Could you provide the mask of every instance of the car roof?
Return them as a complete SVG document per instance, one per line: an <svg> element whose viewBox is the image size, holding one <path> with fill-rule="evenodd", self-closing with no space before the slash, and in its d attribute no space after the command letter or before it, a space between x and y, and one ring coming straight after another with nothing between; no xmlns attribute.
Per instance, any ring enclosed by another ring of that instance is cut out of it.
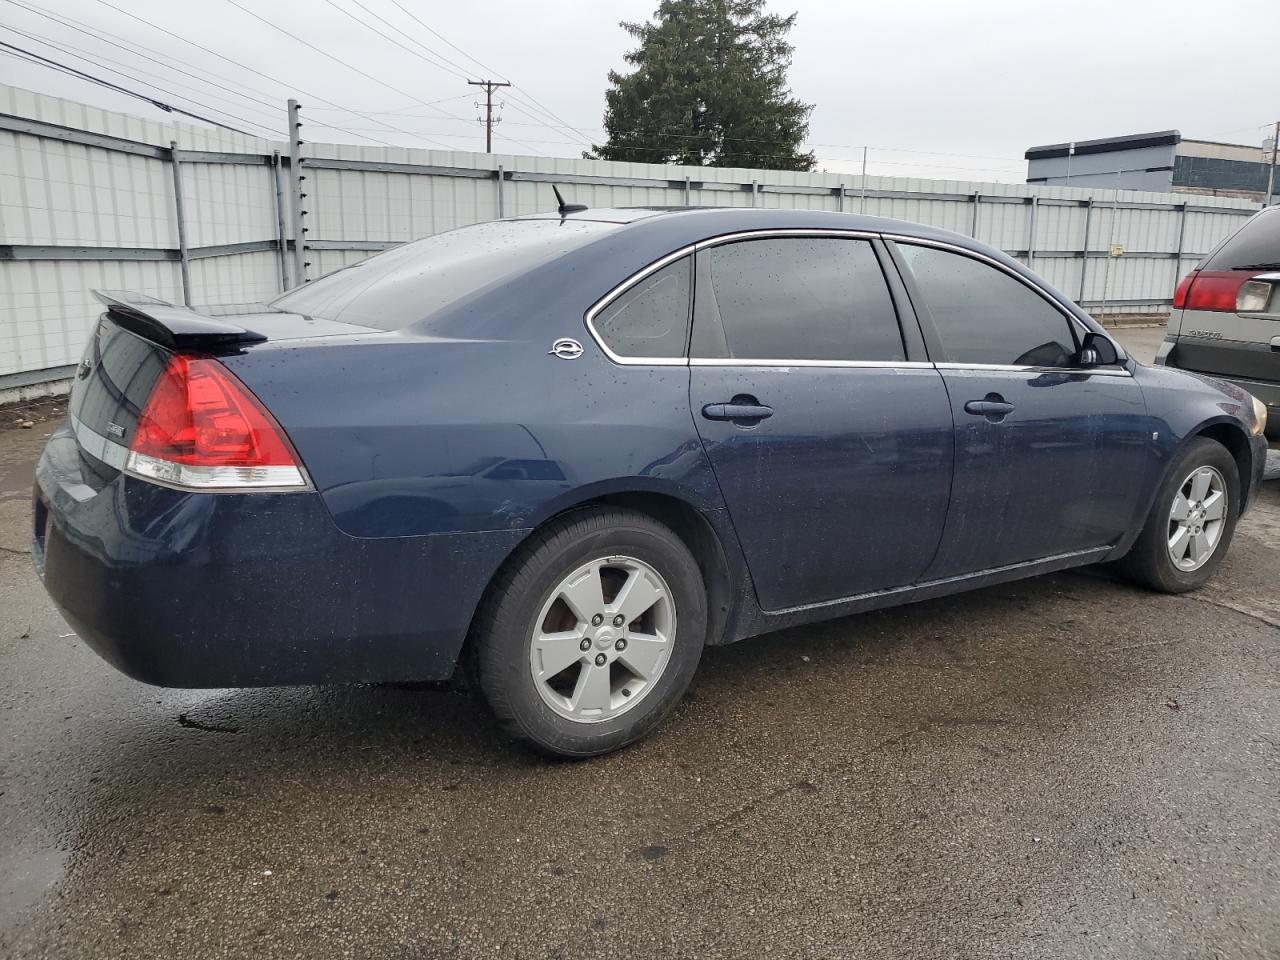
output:
<svg viewBox="0 0 1280 960"><path fill-rule="evenodd" d="M574 210L565 214L543 213L514 219L525 221L593 221L617 226L565 257L603 279L607 289L633 273L643 264L652 263L674 251L708 240L736 233L761 230L844 230L937 241L993 259L1053 294L1060 303L1090 329L1101 330L1091 318L1071 300L1006 252L963 234L915 222L860 214L816 210L740 207L643 207Z"/></svg>
<svg viewBox="0 0 1280 960"><path fill-rule="evenodd" d="M738 231L777 229L828 229L884 233L941 240L989 253L992 248L963 235L918 223L868 215L817 210L731 207L641 206L577 210L561 215L551 212L528 215L512 219L586 221L614 224L638 233L663 235L675 247Z"/></svg>

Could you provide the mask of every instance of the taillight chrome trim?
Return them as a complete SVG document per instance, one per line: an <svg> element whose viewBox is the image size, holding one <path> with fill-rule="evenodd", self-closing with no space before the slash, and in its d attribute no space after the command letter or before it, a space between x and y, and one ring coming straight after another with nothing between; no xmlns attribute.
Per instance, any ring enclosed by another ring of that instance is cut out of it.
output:
<svg viewBox="0 0 1280 960"><path fill-rule="evenodd" d="M244 467L186 465L130 451L124 446L98 433L73 415L69 418L77 441L86 453L109 466L137 479L186 492L215 493L279 493L309 491L314 488L302 467L291 465Z"/></svg>
<svg viewBox="0 0 1280 960"><path fill-rule="evenodd" d="M309 488L309 483L299 467L291 465L247 466L207 466L183 464L131 451L126 460L125 472L138 478L185 490L204 492L291 491Z"/></svg>

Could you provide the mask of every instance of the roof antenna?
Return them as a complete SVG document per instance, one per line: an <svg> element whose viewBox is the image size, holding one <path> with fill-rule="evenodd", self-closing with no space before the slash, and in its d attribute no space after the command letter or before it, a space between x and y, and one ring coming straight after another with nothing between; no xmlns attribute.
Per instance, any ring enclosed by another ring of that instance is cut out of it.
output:
<svg viewBox="0 0 1280 960"><path fill-rule="evenodd" d="M552 188L558 203L558 211L561 217L563 217L570 213L585 211L589 208L584 204L570 204L566 203L557 186L552 183Z"/></svg>

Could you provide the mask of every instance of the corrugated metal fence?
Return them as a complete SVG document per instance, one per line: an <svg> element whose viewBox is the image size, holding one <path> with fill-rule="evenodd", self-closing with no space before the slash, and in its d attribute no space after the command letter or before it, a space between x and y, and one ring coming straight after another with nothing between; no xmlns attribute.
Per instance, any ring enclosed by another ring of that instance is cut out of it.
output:
<svg viewBox="0 0 1280 960"><path fill-rule="evenodd" d="M1094 313L1151 312L1166 308L1178 276L1259 207L1239 199L1104 190L827 174L672 166L312 143L301 147L301 184L294 183L287 144L182 124L161 124L0 85L0 393L68 377L99 308L91 289L128 289L198 306L262 302L303 276L313 278L397 243L476 222L555 209L549 184L556 182L571 200L592 206L673 205L761 206L859 212L927 223L978 237L1017 256Z"/></svg>

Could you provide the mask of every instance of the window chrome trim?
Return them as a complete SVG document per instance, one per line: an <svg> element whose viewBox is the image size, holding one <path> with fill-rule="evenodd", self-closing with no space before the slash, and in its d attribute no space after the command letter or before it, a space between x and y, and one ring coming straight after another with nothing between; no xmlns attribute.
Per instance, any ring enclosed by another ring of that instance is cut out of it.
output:
<svg viewBox="0 0 1280 960"><path fill-rule="evenodd" d="M848 239L871 240L876 239L883 235L871 231L834 228L764 228L734 232L704 239L693 244L697 250L747 239L763 239L771 237L831 237Z"/></svg>
<svg viewBox="0 0 1280 960"><path fill-rule="evenodd" d="M1086 375L1132 377L1132 372L1122 367L1074 367L1006 365L957 362L938 362L931 365L941 371L1008 372L1017 373Z"/></svg>
<svg viewBox="0 0 1280 960"><path fill-rule="evenodd" d="M630 357L617 354L608 346L594 325L595 317L628 290L652 274L685 256L692 256L697 244L689 244L651 263L613 288L591 306L585 314L585 324L592 338L609 359L620 365L663 366L688 366L688 356L647 358L643 357ZM690 326L692 322L692 301L689 306Z"/></svg>
<svg viewBox="0 0 1280 960"><path fill-rule="evenodd" d="M690 366L718 367L723 366L766 367L822 367L845 368L895 369L932 369L934 364L924 361L855 361L803 359L720 358L690 358L689 362Z"/></svg>
<svg viewBox="0 0 1280 960"><path fill-rule="evenodd" d="M927 246L970 257L992 266L1026 286L1060 312L1079 336L1097 332L1086 326L1050 291L989 255L954 243L909 235L837 228L763 228L733 232L703 239L684 246L641 269L603 295L585 313L585 324L593 340L612 362L629 366L715 366L885 368L933 368L941 370L982 370L1031 373L1065 373L1132 377L1132 373L1123 368L1044 367L947 362L710 358L673 357L649 358L618 355L606 344L593 323L598 314L629 289L653 273L683 257L711 247L745 240L775 237L830 237L871 241L878 239L899 243ZM1104 330L1104 335L1124 360L1130 359L1127 352Z"/></svg>
<svg viewBox="0 0 1280 960"><path fill-rule="evenodd" d="M1079 335L1098 332L1088 327L1064 304L1050 291L1040 284L1014 270L1000 261L982 252L949 242L907 235L886 233L881 235L884 240L902 244L932 247L976 259L993 267L1022 283L1060 312ZM1128 353L1109 334L1103 333L1116 350L1119 357L1128 359ZM997 367L1002 365L981 365L965 364L961 366ZM1077 369L1073 368L1049 368L1054 369Z"/></svg>
<svg viewBox="0 0 1280 960"><path fill-rule="evenodd" d="M768 228L734 232L700 240L680 248L643 268L606 293L589 308L585 315L585 324L593 340L610 360L620 365L639 366L688 366L692 361L687 357L648 358L619 355L608 346L594 325L595 317L621 295L648 276L682 257L712 246L748 239L775 237L799 237L810 236L846 238L872 241L880 235L873 232L825 228ZM866 365L859 361L823 361L820 365ZM781 365L812 365L802 361L784 361ZM756 365L780 365L771 361Z"/></svg>

